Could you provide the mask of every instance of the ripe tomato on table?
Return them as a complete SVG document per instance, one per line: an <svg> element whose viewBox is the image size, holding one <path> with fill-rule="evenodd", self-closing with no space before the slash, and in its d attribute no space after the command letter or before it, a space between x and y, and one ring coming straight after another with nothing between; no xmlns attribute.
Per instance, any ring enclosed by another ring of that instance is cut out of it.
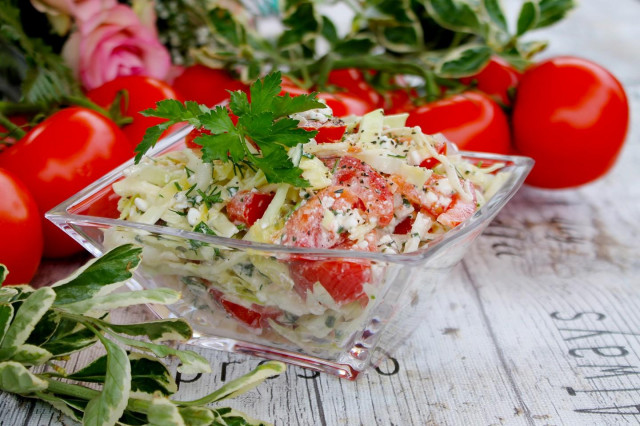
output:
<svg viewBox="0 0 640 426"><path fill-rule="evenodd" d="M370 111L382 105L384 101L382 97L365 79L362 70L354 68L346 68L344 69L335 69L330 72L328 76L328 83L343 89L344 92L365 101ZM339 92L336 94L342 94L343 92Z"/></svg>
<svg viewBox="0 0 640 426"><path fill-rule="evenodd" d="M72 107L57 112L32 129L27 135L5 152L0 153L0 166L12 172L27 186L37 203L43 224L44 240L44 255L48 257L63 257L80 251L81 247L49 221L44 219L44 213L132 157L132 147L120 129L110 120L95 111L78 107Z"/></svg>
<svg viewBox="0 0 640 426"><path fill-rule="evenodd" d="M522 73L507 61L498 56L493 56L485 67L475 75L460 79L461 82L468 85L473 84L482 92L489 95L504 106L511 106L512 102L512 94L518 85Z"/></svg>
<svg viewBox="0 0 640 426"><path fill-rule="evenodd" d="M423 105L408 112L407 127L419 126L425 134L441 133L462 150L509 154L513 153L511 142L509 125L505 114L498 104L487 95L481 92L469 91Z"/></svg>
<svg viewBox="0 0 640 426"><path fill-rule="evenodd" d="M24 284L29 282L36 272L42 255L43 241L40 215L35 201L25 185L13 174L7 170L0 167L0 263L5 265L10 272L3 284Z"/></svg>
<svg viewBox="0 0 640 426"><path fill-rule="evenodd" d="M177 92L181 95L184 100L192 101L212 107L230 98L228 91L233 91L240 90L248 92L249 87L241 81L235 79L227 70L210 68L203 65L197 64L186 68L173 82L173 86Z"/></svg>
<svg viewBox="0 0 640 426"><path fill-rule="evenodd" d="M569 188L588 183L604 175L614 164L625 140L629 118L629 105L624 89L618 80L604 68L588 60L566 56L548 59L533 66L525 71L519 86L512 117L515 146L520 153L532 157L536 163L526 182L531 185L546 188Z"/></svg>
<svg viewBox="0 0 640 426"><path fill-rule="evenodd" d="M317 97L325 102L330 109L332 110L335 117L344 117L352 115L362 116L372 109L367 102L356 96L346 92L338 93L318 92ZM280 96L284 96L287 92L290 96L294 97L298 95L312 93L309 91L288 83L282 85Z"/></svg>
<svg viewBox="0 0 640 426"><path fill-rule="evenodd" d="M87 97L103 108L108 108L114 101L118 92L126 91L128 93L120 99L120 110L123 115L134 118L132 122L124 126L122 130L134 148L141 142L147 128L161 123L166 120L155 117L145 117L139 112L151 108L155 108L157 102L167 99L175 99L182 100L175 89L166 83L160 80L145 76L122 76L110 81L88 92Z"/></svg>

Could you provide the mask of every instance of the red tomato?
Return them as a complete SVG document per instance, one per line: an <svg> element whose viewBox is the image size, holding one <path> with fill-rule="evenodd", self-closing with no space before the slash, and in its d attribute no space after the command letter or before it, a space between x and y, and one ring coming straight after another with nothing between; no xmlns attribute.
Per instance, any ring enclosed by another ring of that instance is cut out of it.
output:
<svg viewBox="0 0 640 426"><path fill-rule="evenodd" d="M306 296L307 291L312 291L314 283L319 282L327 291L337 303L345 303L354 301L361 298L364 294L363 289L363 284L371 281L371 270L370 263L366 261L359 262L340 259L314 260L301 260L290 261L289 269L295 284L294 288L302 297Z"/></svg>
<svg viewBox="0 0 640 426"><path fill-rule="evenodd" d="M343 89L347 93L365 101L369 110L375 109L384 102L382 96L365 80L363 72L361 70L354 68L348 68L344 69L336 69L331 71L328 76L328 83Z"/></svg>
<svg viewBox="0 0 640 426"><path fill-rule="evenodd" d="M331 108L335 117L344 117L352 115L362 116L372 109L367 102L355 96L348 93L337 93L333 94L324 92L319 92L317 97L325 102L329 108ZM281 96L288 92L292 97L302 94L309 94L310 92L304 89L289 85L283 85L280 95Z"/></svg>
<svg viewBox="0 0 640 426"><path fill-rule="evenodd" d="M233 91L240 90L248 92L248 86L238 80L234 79L228 71L221 69L215 69L202 65L197 64L186 68L185 71L174 80L173 86L184 100L189 100L212 107L221 103L230 98L228 91Z"/></svg>
<svg viewBox="0 0 640 426"><path fill-rule="evenodd" d="M526 182L532 185L544 188L565 188L578 186L592 181L604 175L614 165L626 137L629 119L629 105L624 89L617 79L601 66L587 60L573 57L557 57L538 63L525 72L520 83L513 111L514 140L517 150L524 155L532 157L536 163Z"/></svg>
<svg viewBox="0 0 640 426"><path fill-rule="evenodd" d="M413 225L415 218L411 215L406 217L406 218L396 225L393 232L395 234L405 235L409 233L410 232Z"/></svg>
<svg viewBox="0 0 640 426"><path fill-rule="evenodd" d="M339 117L346 117L352 115L361 116L367 113L372 109L367 102L356 96L346 93L336 93L334 94L322 92L318 94L318 98L324 100L327 105L332 109L334 116Z"/></svg>
<svg viewBox="0 0 640 426"><path fill-rule="evenodd" d="M250 226L263 216L269 205L274 198L274 194L269 194L251 191L241 191L228 201L226 208L229 219L236 224L241 223Z"/></svg>
<svg viewBox="0 0 640 426"><path fill-rule="evenodd" d="M308 131L316 131L318 132L314 138L318 143L331 143L340 141L345 133L347 126L343 121L337 118L334 118L324 123L317 121L309 120L299 124L303 128Z"/></svg>
<svg viewBox="0 0 640 426"><path fill-rule="evenodd" d="M167 99L181 99L177 92L167 83L147 76L136 75L119 77L106 83L99 87L89 91L86 96L97 104L104 108L108 108L113 103L118 92L127 91L127 99L123 96L121 100L120 109L122 114L133 118L133 122L124 126L122 130L134 147L141 142L147 128L162 123L164 119L152 117L146 117L140 114L140 111L156 107L156 102Z"/></svg>
<svg viewBox="0 0 640 426"><path fill-rule="evenodd" d="M0 166L9 170L25 183L34 197L39 208L42 219L44 213L132 157L132 148L126 137L114 123L97 112L78 107L60 110L35 127L22 139L6 151L0 154ZM44 255L50 257L62 257L80 251L81 247L49 221L45 221L43 227L45 242Z"/></svg>
<svg viewBox="0 0 640 426"><path fill-rule="evenodd" d="M15 176L7 170L0 168L0 220L0 262L6 266L9 272L4 284L27 284L35 274L39 265L42 253L43 241L40 215L35 201L25 185Z"/></svg>
<svg viewBox="0 0 640 426"><path fill-rule="evenodd" d="M511 94L517 86L522 74L522 73L505 60L495 55L482 70L473 76L466 77L459 80L464 84L469 85L474 84L481 91L491 96L498 102L505 106L511 106Z"/></svg>
<svg viewBox="0 0 640 426"><path fill-rule="evenodd" d="M15 136L7 133L7 130L4 126L0 125L0 153L9 146L14 144L18 141ZM25 131L29 130L28 124L29 122L28 118L22 115L14 115L9 117L8 117L11 122L16 125L20 127Z"/></svg>
<svg viewBox="0 0 640 426"><path fill-rule="evenodd" d="M348 187L331 186L320 191L294 212L289 220L285 224L283 240L283 245L312 248L331 248L343 241L343 236L336 231L327 229L322 225L325 209L324 204L330 203L333 211L345 212L355 208L365 209L361 201Z"/></svg>
<svg viewBox="0 0 640 426"><path fill-rule="evenodd" d="M223 293L215 289L210 289L209 291L225 310L230 315L237 320L252 328L257 329L269 327L268 319L277 319L282 313L280 310L274 307L268 307L252 304L250 308L244 306L230 301L226 299Z"/></svg>
<svg viewBox="0 0 640 426"><path fill-rule="evenodd" d="M433 168L441 162L435 157L430 157L424 159L418 166L429 169ZM447 144L444 142L438 142L435 147L437 152L440 154L445 155L447 154Z"/></svg>
<svg viewBox="0 0 640 426"><path fill-rule="evenodd" d="M420 106L409 112L407 126L420 126L423 132L427 134L441 133L463 150L509 154L513 152L510 140L510 133L506 115L497 103L492 100L489 96L479 92L467 92Z"/></svg>
<svg viewBox="0 0 640 426"><path fill-rule="evenodd" d="M383 93L384 99L382 106L386 114L397 114L411 111L414 107L412 100L418 98L419 95L415 89L410 89L398 88Z"/></svg>
<svg viewBox="0 0 640 426"><path fill-rule="evenodd" d="M201 148L201 145L200 145L194 141L197 138L204 134L205 135L210 135L211 133L210 131L204 128L199 128L201 129L193 129L185 138L185 142L186 146L193 149L197 149Z"/></svg>
<svg viewBox="0 0 640 426"><path fill-rule="evenodd" d="M350 156L343 156L335 168L333 179L334 184L346 187L356 195L362 202L365 207L365 214L371 217L377 218L379 225L384 226L388 225L393 218L394 211L393 196L386 179L370 166L362 161Z"/></svg>

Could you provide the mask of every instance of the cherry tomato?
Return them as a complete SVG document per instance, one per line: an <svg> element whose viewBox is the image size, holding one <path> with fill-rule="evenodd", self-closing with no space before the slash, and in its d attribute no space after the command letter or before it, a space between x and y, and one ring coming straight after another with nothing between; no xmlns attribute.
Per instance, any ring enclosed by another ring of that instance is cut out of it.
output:
<svg viewBox="0 0 640 426"><path fill-rule="evenodd" d="M393 196L386 180L375 170L370 166L362 161L350 156L343 156L335 167L335 171L333 175L333 180L334 184L346 187L356 195L362 202L365 207L365 215L377 218L379 225L384 226L388 225L393 218L394 211Z"/></svg>
<svg viewBox="0 0 640 426"><path fill-rule="evenodd" d="M372 109L367 102L356 96L346 93L330 93L320 92L317 98L324 100L327 105L332 109L334 116L339 117L345 117L353 115L361 116L367 113Z"/></svg>
<svg viewBox="0 0 640 426"><path fill-rule="evenodd" d="M204 104L210 107L217 105L230 98L228 91L233 91L240 90L248 92L248 86L238 80L234 79L228 71L221 69L215 69L207 67L203 65L198 64L186 68L183 73L174 80L173 86L184 100L189 100Z"/></svg>
<svg viewBox="0 0 640 426"><path fill-rule="evenodd" d="M210 135L211 133L210 131L204 128L199 128L201 129L193 129L185 138L185 142L186 146L193 149L197 149L201 148L201 145L194 141L197 138L203 135Z"/></svg>
<svg viewBox="0 0 640 426"><path fill-rule="evenodd" d="M522 73L505 60L497 56L493 56L485 67L475 75L459 79L463 84L470 85L475 84L478 90L491 96L498 102L505 106L511 106L512 94L517 86L522 74Z"/></svg>
<svg viewBox="0 0 640 426"><path fill-rule="evenodd" d="M43 241L40 215L35 201L25 185L13 174L7 170L0 168L0 220L0 262L6 266L9 272L4 284L24 284L29 282L36 272L42 255Z"/></svg>
<svg viewBox="0 0 640 426"><path fill-rule="evenodd" d="M270 194L252 191L241 191L229 200L226 206L227 214L230 220L236 224L241 223L250 226L263 216L269 205L274 198L274 194Z"/></svg>
<svg viewBox="0 0 640 426"><path fill-rule="evenodd" d="M113 122L93 110L77 107L60 110L32 129L26 136L6 151L0 154L0 166L11 171L23 181L34 197L38 205L42 221L44 213L132 157L132 148L125 135ZM63 257L82 250L79 245L46 219L43 224L44 240L44 255L50 257Z"/></svg>
<svg viewBox="0 0 640 426"><path fill-rule="evenodd" d="M513 111L513 121L514 139L517 151L532 158L537 162L527 180L530 185L546 188L565 188L578 186L592 181L606 174L614 164L625 140L629 119L629 105L624 89L617 79L602 67L588 60L572 57L557 57L541 62L526 70L520 83Z"/></svg>
<svg viewBox="0 0 640 426"><path fill-rule="evenodd" d="M318 92L317 98L323 100L332 111L335 117L344 117L352 115L362 116L371 110L371 108L367 102L355 96L348 93L336 93ZM303 94L309 94L309 91L292 85L283 85L280 95L281 97L286 93L293 97Z"/></svg>
<svg viewBox="0 0 640 426"><path fill-rule="evenodd" d="M9 146L15 144L17 141L15 135L11 134L4 126L0 125L0 153ZM11 122L16 125L23 129L24 131L28 131L29 129L28 125L29 121L27 117L22 115L13 115L8 117Z"/></svg>
<svg viewBox="0 0 640 426"><path fill-rule="evenodd" d="M415 107L412 100L418 98L418 94L416 90L411 88L396 88L383 93L384 101L381 106L384 110L386 114L397 114L411 111Z"/></svg>
<svg viewBox="0 0 640 426"><path fill-rule="evenodd" d="M331 71L328 76L328 83L342 88L345 92L365 101L369 110L375 109L384 102L382 96L365 80L363 72L361 70L354 68L348 68L344 69L336 69Z"/></svg>
<svg viewBox="0 0 640 426"><path fill-rule="evenodd" d="M160 118L143 116L140 111L156 107L156 102L167 99L181 99L177 92L167 83L147 76L136 75L119 77L106 83L99 87L89 91L86 96L101 107L107 108L113 103L118 92L126 91L128 95L121 97L120 108L122 114L133 118L133 122L124 126L122 130L134 147L141 142L147 128L161 123L166 120Z"/></svg>
<svg viewBox="0 0 640 426"><path fill-rule="evenodd" d="M509 125L505 114L498 104L487 95L479 92L470 91L420 106L409 112L407 126L420 126L423 132L427 134L442 133L448 139L457 145L461 150L488 152L503 154L510 154L514 151L511 146Z"/></svg>
<svg viewBox="0 0 640 426"><path fill-rule="evenodd" d="M308 131L316 131L318 132L314 138L318 143L331 143L340 141L345 133L347 126L342 120L334 117L334 118L324 123L318 122L320 121L309 120L299 124L303 128Z"/></svg>

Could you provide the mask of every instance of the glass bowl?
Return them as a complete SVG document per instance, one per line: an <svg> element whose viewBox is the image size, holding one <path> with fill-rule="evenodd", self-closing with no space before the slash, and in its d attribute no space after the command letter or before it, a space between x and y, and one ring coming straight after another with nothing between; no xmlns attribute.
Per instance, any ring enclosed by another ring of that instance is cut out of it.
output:
<svg viewBox="0 0 640 426"><path fill-rule="evenodd" d="M161 318L182 317L195 329L192 344L239 353L251 354L329 373L350 379L389 356L393 350L409 339L413 330L423 323L431 293L461 259L472 243L519 188L534 163L526 157L459 152L472 161L504 162L508 177L498 191L472 217L418 251L405 254L388 254L354 251L299 248L252 242L175 229L163 226L142 224L118 219L117 203L119 196L112 191L112 184L124 177L123 172L133 161L124 164L47 213L47 217L95 256L100 256L118 244L133 243L143 247L143 261L128 284L131 290L165 287L178 290L183 294L180 302L167 306L150 306ZM338 280L348 280L352 273L366 269L370 275L365 298L346 304L337 304L328 293L314 290L314 300L303 298L294 291L290 272L298 266L316 262L342 266L334 269L342 272ZM270 299L280 301L278 310L256 300L256 304L236 303L225 296L230 285L235 289L256 286L269 286ZM184 138L192 128L187 126L162 140L147 154L152 157L184 147Z"/></svg>

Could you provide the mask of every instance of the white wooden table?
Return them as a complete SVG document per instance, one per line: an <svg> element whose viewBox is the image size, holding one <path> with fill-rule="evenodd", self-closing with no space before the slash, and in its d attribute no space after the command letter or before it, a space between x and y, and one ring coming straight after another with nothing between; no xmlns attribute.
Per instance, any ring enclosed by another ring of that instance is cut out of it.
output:
<svg viewBox="0 0 640 426"><path fill-rule="evenodd" d="M640 47L640 0L583 0L580 8L567 21L539 35L551 39L550 55L564 53L592 58L610 68L625 84L632 104L633 122L625 149L615 169L604 179L576 190L554 192L523 188L476 243L445 285L433 295L425 325L387 362L352 382L295 367L228 404L255 417L281 425L599 425L640 424ZM214 373L203 377L177 376L180 388L177 398L196 397L255 367L261 360L250 357L196 349L212 361ZM0 393L0 425L52 425L73 423L45 404ZM36 281L47 284L78 266L85 259L77 258L62 262L45 262ZM115 320L137 321L151 314L141 310L119 312ZM88 354L70 363L85 364L93 355Z"/></svg>

